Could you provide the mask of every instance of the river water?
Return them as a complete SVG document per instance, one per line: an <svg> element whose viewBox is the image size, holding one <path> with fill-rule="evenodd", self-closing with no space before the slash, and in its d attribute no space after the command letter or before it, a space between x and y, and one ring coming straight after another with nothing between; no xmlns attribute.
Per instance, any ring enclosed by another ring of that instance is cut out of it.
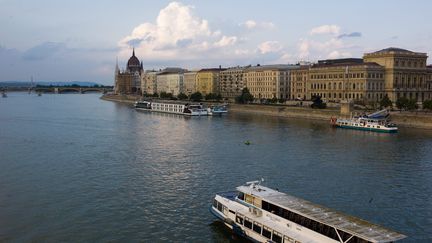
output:
<svg viewBox="0 0 432 243"><path fill-rule="evenodd" d="M229 114L224 117L204 117L190 118L174 115L137 112L127 105L100 100L100 94L45 94L40 97L23 93L9 93L8 98L0 99L0 242L108 242L242 242L234 236L208 212L213 195L220 191L231 190L247 181L265 178L266 185L305 199L389 227L409 236L403 242L432 242L432 131L401 128L399 134L383 134L331 128L327 122L288 119L241 114ZM244 144L247 139L252 143L248 146Z"/></svg>

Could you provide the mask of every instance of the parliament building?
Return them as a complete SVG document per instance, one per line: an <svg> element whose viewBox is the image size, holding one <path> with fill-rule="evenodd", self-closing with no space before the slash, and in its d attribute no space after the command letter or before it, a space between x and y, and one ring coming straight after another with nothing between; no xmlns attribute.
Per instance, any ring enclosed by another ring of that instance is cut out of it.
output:
<svg viewBox="0 0 432 243"><path fill-rule="evenodd" d="M132 55L129 59L125 70L121 71L118 66L118 63L116 63L115 76L115 83L114 92L117 94L141 94L141 76L144 72L142 62L135 56L135 52L133 49Z"/></svg>

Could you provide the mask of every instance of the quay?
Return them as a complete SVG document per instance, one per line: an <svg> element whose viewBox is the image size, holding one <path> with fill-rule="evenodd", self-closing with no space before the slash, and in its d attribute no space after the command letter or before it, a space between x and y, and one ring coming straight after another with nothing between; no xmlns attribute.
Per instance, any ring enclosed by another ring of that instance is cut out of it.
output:
<svg viewBox="0 0 432 243"><path fill-rule="evenodd" d="M229 108L231 113L241 113L258 115L263 116L268 116L290 118L314 120L329 122L332 117L340 116L341 113L339 108L314 109L307 107L303 107L283 105L246 104L240 104L230 103ZM410 112L390 111L392 121L401 127L409 128L432 129L432 113L418 112ZM124 103L132 105L141 98L141 96L131 95L125 95L105 94L100 98L104 100ZM365 112L362 110L354 110L353 112L361 113ZM203 103L207 103L204 100Z"/></svg>

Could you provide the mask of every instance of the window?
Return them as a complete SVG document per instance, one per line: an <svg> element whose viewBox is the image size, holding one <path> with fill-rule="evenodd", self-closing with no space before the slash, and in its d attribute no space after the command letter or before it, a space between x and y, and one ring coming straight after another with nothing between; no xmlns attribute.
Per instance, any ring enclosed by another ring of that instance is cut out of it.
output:
<svg viewBox="0 0 432 243"><path fill-rule="evenodd" d="M243 215L242 217L239 213L237 216L236 214L236 222L242 225L243 225Z"/></svg>
<svg viewBox="0 0 432 243"><path fill-rule="evenodd" d="M274 241L276 243L282 243L282 234L276 231L273 231L272 241Z"/></svg>
<svg viewBox="0 0 432 243"><path fill-rule="evenodd" d="M253 231L254 231L259 234L261 234L261 228L262 230L261 224L260 224L256 222L254 222L253 227Z"/></svg>
<svg viewBox="0 0 432 243"><path fill-rule="evenodd" d="M252 229L252 221L251 223L250 219L245 217L244 222L244 226L247 228Z"/></svg>
<svg viewBox="0 0 432 243"><path fill-rule="evenodd" d="M218 211L222 212L222 207L223 205L219 202L218 201L217 207Z"/></svg>
<svg viewBox="0 0 432 243"><path fill-rule="evenodd" d="M267 238L270 239L271 239L271 229L265 226L264 226L262 231L262 235Z"/></svg>

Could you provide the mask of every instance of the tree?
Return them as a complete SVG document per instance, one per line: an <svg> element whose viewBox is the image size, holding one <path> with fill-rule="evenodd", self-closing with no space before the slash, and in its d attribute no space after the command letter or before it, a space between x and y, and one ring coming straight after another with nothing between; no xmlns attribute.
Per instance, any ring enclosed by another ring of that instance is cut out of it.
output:
<svg viewBox="0 0 432 243"><path fill-rule="evenodd" d="M412 111L418 109L417 100L415 99L409 99L407 103L406 108L407 110Z"/></svg>
<svg viewBox="0 0 432 243"><path fill-rule="evenodd" d="M325 109L326 107L326 103L323 102L320 96L313 96L312 99L313 103L311 104L311 108L318 109Z"/></svg>
<svg viewBox="0 0 432 243"><path fill-rule="evenodd" d="M243 88L242 91L241 95L236 97L235 99L237 103L241 103L242 104L251 102L255 99L254 98L252 94L251 95L248 88Z"/></svg>
<svg viewBox="0 0 432 243"><path fill-rule="evenodd" d="M160 94L160 98L165 99L172 99L173 97L172 93L161 92Z"/></svg>
<svg viewBox="0 0 432 243"><path fill-rule="evenodd" d="M195 102L198 102L202 100L203 98L202 94L200 92L196 92L191 94L190 99Z"/></svg>
<svg viewBox="0 0 432 243"><path fill-rule="evenodd" d="M182 93L181 93L179 94L178 94L177 98L181 100L185 100L189 98L188 97L186 94Z"/></svg>
<svg viewBox="0 0 432 243"><path fill-rule="evenodd" d="M383 108L392 107L392 103L387 94L381 99L380 103L380 107Z"/></svg>
<svg viewBox="0 0 432 243"><path fill-rule="evenodd" d="M215 98L218 102L222 100L222 98L221 94L217 94Z"/></svg>
<svg viewBox="0 0 432 243"><path fill-rule="evenodd" d="M425 100L423 103L423 109L431 111L432 109L432 100Z"/></svg>
<svg viewBox="0 0 432 243"><path fill-rule="evenodd" d="M205 100L214 100L215 99L215 95L213 93L209 93L205 95Z"/></svg>
<svg viewBox="0 0 432 243"><path fill-rule="evenodd" d="M407 107L407 105L409 101L406 97L401 97L397 99L396 103L396 107L401 111L403 110L401 109L406 109Z"/></svg>

